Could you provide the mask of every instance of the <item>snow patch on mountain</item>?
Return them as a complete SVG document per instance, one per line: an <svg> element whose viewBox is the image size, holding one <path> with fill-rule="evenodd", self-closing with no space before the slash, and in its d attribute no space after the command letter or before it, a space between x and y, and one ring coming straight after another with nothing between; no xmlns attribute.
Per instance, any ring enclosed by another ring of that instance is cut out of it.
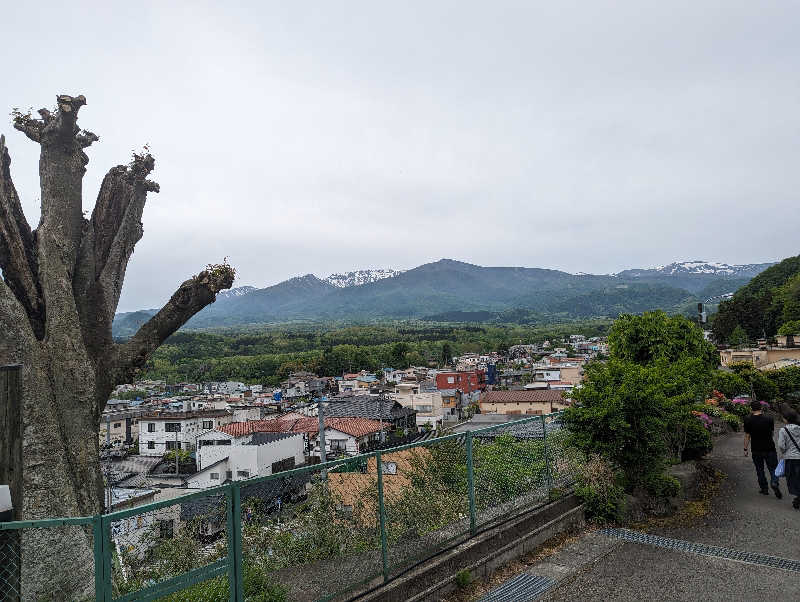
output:
<svg viewBox="0 0 800 602"><path fill-rule="evenodd" d="M257 289L253 286L241 286L243 287L238 287L227 290L220 291L217 295L217 299L225 299L229 298L240 297L249 293Z"/></svg>
<svg viewBox="0 0 800 602"><path fill-rule="evenodd" d="M387 278L394 277L402 273L405 270L383 269L369 269L348 272L331 274L323 280L339 288L344 288L366 284Z"/></svg>
<svg viewBox="0 0 800 602"><path fill-rule="evenodd" d="M682 275L697 274L723 276L753 276L772 264L752 264L734 265L723 263L700 260L676 262L647 269L630 269L613 275L618 276L624 276L633 277L647 275Z"/></svg>

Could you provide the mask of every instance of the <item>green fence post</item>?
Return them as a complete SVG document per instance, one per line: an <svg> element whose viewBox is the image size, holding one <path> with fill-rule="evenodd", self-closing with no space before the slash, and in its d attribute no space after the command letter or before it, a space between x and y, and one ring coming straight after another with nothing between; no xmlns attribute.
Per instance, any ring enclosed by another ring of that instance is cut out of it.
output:
<svg viewBox="0 0 800 602"><path fill-rule="evenodd" d="M472 431L467 431L466 436L467 473L468 485L468 494L470 518L470 534L473 538L476 533L476 513L475 496L474 477L473 454L473 446Z"/></svg>
<svg viewBox="0 0 800 602"><path fill-rule="evenodd" d="M106 602L113 600L112 577L112 553L111 530L111 522L105 515L100 517L99 534L102 548L101 552L102 580L102 585L97 599Z"/></svg>
<svg viewBox="0 0 800 602"><path fill-rule="evenodd" d="M95 594L96 600L103 602L105 600L104 595L104 566L102 515L95 515L92 522L94 562L95 586Z"/></svg>
<svg viewBox="0 0 800 602"><path fill-rule="evenodd" d="M383 472L381 456L381 452L379 450L376 454L376 463L378 479L377 485L378 485L379 520L381 539L382 559L384 582L387 582L389 578L388 549L386 530L385 517L384 490L383 485Z"/></svg>
<svg viewBox="0 0 800 602"><path fill-rule="evenodd" d="M235 552L235 525L233 501L233 488L232 484L228 484L225 492L226 502L226 535L228 576L229 592L229 602L236 602L237 598Z"/></svg>
<svg viewBox="0 0 800 602"><path fill-rule="evenodd" d="M242 561L242 526L241 517L242 513L241 504L241 488L239 484L235 482L230 484L231 490L231 502L230 506L232 517L232 549L228 551L232 558L232 563L233 575L228 579L231 579L231 589L235 592L235 596L230 601L241 602L244 600L244 591Z"/></svg>
<svg viewBox="0 0 800 602"><path fill-rule="evenodd" d="M550 493L552 489L552 476L551 472L549 454L548 455L547 439L546 420L543 414L541 418L543 433L543 445L545 464L547 484L547 499L550 500Z"/></svg>

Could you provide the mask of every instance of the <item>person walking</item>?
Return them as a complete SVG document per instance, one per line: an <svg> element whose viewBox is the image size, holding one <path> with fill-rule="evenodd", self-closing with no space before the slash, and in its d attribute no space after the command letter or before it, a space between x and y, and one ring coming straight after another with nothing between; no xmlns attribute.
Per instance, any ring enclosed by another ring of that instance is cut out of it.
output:
<svg viewBox="0 0 800 602"><path fill-rule="evenodd" d="M800 509L800 415L785 403L780 410L788 424L780 429L778 437L778 447L785 465L785 475L789 494L795 496L792 504L795 509Z"/></svg>
<svg viewBox="0 0 800 602"><path fill-rule="evenodd" d="M748 445L752 451L751 456L754 463L761 494L770 495L764 468L765 463L769 472L771 485L776 497L780 500L782 496L779 485L779 480L774 473L778 463L775 445L773 438L774 428L774 420L770 417L763 414L762 407L759 401L754 400L750 402L751 414L744 419L744 456L748 454Z"/></svg>

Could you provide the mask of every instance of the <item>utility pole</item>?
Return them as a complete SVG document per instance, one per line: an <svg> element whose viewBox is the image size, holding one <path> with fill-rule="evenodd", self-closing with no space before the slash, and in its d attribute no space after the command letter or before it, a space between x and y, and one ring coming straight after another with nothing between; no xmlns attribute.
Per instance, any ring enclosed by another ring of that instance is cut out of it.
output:
<svg viewBox="0 0 800 602"><path fill-rule="evenodd" d="M180 443L178 439L178 429L175 432L175 447L174 451L175 455L175 474L178 475L179 471L178 452Z"/></svg>
<svg viewBox="0 0 800 602"><path fill-rule="evenodd" d="M322 401L321 398L318 402L318 414L319 432L318 439L320 451L320 457L321 463L326 463L326 450L324 418L324 414Z"/></svg>

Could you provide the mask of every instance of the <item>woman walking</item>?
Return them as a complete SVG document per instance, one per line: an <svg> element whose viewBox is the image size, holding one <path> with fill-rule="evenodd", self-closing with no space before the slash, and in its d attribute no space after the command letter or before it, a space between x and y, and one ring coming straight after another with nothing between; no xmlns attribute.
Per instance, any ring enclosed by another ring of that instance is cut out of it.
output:
<svg viewBox="0 0 800 602"><path fill-rule="evenodd" d="M785 473L789 494L795 496L792 504L795 509L800 509L800 415L787 404L783 404L781 411L788 424L780 429L778 437L778 450L785 463Z"/></svg>

